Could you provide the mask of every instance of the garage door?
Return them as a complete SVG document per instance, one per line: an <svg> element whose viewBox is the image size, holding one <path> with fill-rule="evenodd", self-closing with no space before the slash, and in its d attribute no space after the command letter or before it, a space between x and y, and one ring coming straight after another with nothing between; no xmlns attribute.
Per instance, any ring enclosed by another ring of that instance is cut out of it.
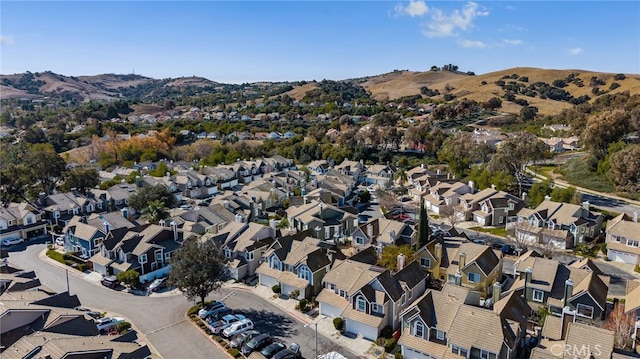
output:
<svg viewBox="0 0 640 359"><path fill-rule="evenodd" d="M608 253L608 258L613 261L622 262L630 264L634 264L634 265L638 263L638 256L635 254L633 254L622 252L615 250L609 250Z"/></svg>
<svg viewBox="0 0 640 359"><path fill-rule="evenodd" d="M304 296L304 292L297 288L296 287L284 284L283 284L281 288L281 293L285 295L289 295L292 291L296 290L296 289L300 291L300 295L299 293L298 297ZM294 299L296 299L295 297Z"/></svg>
<svg viewBox="0 0 640 359"><path fill-rule="evenodd" d="M368 339L372 341L376 340L378 336L378 332L377 328L366 325L355 321L350 319L346 319L346 331L353 334L359 335L366 339Z"/></svg>
<svg viewBox="0 0 640 359"><path fill-rule="evenodd" d="M410 359L430 359L430 356L427 355L423 353L404 346L402 346L402 352L403 358Z"/></svg>
<svg viewBox="0 0 640 359"><path fill-rule="evenodd" d="M278 280L272 277L260 274L259 275L259 280L260 284L271 288L272 287L277 284L279 284Z"/></svg>
<svg viewBox="0 0 640 359"><path fill-rule="evenodd" d="M334 318L339 317L342 315L343 310L338 307L328 304L320 302L319 304L320 306L320 311L321 315L323 315Z"/></svg>

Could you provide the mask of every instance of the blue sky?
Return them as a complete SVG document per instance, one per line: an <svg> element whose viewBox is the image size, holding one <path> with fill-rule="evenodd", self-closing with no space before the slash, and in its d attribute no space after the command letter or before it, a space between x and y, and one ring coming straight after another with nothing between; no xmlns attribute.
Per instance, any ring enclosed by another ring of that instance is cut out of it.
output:
<svg viewBox="0 0 640 359"><path fill-rule="evenodd" d="M428 70L432 65L455 64L462 70L479 74L519 66L561 69L576 69L640 74L640 1L505 1L483 2L453 1L207 1L184 2L170 1L72 1L58 2L6 1L0 2L0 74L48 70L67 75L91 75L103 73L134 73L160 78L197 75L222 82L341 79L379 74L397 69Z"/></svg>

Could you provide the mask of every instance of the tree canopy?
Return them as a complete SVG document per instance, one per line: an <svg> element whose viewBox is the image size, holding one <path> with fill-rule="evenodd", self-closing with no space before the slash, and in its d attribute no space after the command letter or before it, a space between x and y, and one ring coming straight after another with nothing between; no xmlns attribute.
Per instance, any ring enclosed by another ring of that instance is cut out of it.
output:
<svg viewBox="0 0 640 359"><path fill-rule="evenodd" d="M157 201L161 201L164 207L170 208L174 206L176 201L175 198L165 186L161 185L157 185L153 186L144 186L138 189L138 191L130 196L128 201L130 206L137 211L140 211L147 207L150 202Z"/></svg>
<svg viewBox="0 0 640 359"><path fill-rule="evenodd" d="M387 268L391 271L397 270L397 257L401 252L405 257L405 263L408 263L415 259L415 250L409 245L404 245L400 246L394 245L390 245L384 247L380 256L378 260L377 264Z"/></svg>
<svg viewBox="0 0 640 359"><path fill-rule="evenodd" d="M220 288L223 282L229 278L229 273L225 263L226 260L218 248L211 242L200 242L193 240L187 240L182 245L172 256L171 261L172 268L169 275L168 283L177 287L192 301L196 298L200 299L200 303L204 306L206 296L212 292Z"/></svg>

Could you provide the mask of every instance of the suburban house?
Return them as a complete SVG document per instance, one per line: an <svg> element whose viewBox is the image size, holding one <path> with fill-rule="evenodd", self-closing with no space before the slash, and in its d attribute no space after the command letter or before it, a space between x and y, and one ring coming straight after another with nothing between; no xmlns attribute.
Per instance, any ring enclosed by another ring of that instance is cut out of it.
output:
<svg viewBox="0 0 640 359"><path fill-rule="evenodd" d="M104 190L98 189L89 189L87 192L87 197L96 199L96 205L98 209L105 211L112 211L120 209L126 209L128 214L133 214L135 210L128 208L128 200L131 195L137 191L137 184L128 184L125 180L121 180L125 182L110 187ZM139 178L138 183L142 180Z"/></svg>
<svg viewBox="0 0 640 359"><path fill-rule="evenodd" d="M74 216L64 228L64 248L66 252L78 253L81 258L87 258L87 259L99 251L101 243L104 241L109 231L109 226L95 226L86 223L86 218L81 216Z"/></svg>
<svg viewBox="0 0 640 359"><path fill-rule="evenodd" d="M222 190L232 188L238 185L239 182L235 172L229 168L217 167L213 167L205 166L201 171L205 174L211 176L211 180L215 183L219 190Z"/></svg>
<svg viewBox="0 0 640 359"><path fill-rule="evenodd" d="M311 162L306 166L312 173L317 174L323 174L329 171L331 168L330 164L325 160L317 160Z"/></svg>
<svg viewBox="0 0 640 359"><path fill-rule="evenodd" d="M454 214L458 220L463 221L469 221L473 219L473 213L478 210L480 210L480 203L490 197L498 193L498 191L493 188L487 188L476 193L468 193L463 195L459 197L459 204L454 207Z"/></svg>
<svg viewBox="0 0 640 359"><path fill-rule="evenodd" d="M295 231L312 230L313 235L317 238L328 241L337 241L349 235L358 225L358 219L357 214L353 214L335 206L313 201L301 206L293 207L289 207L286 211L289 224L289 229Z"/></svg>
<svg viewBox="0 0 640 359"><path fill-rule="evenodd" d="M266 165L264 169L263 168L263 173L277 172L281 171L292 170L296 168L294 161L292 159L288 159L280 155L277 154L270 157L262 159Z"/></svg>
<svg viewBox="0 0 640 359"><path fill-rule="evenodd" d="M388 183L393 182L396 170L387 164L379 164L367 166L365 174L366 174L366 184L376 184L380 186L386 186Z"/></svg>
<svg viewBox="0 0 640 359"><path fill-rule="evenodd" d="M321 188L328 189L339 194L345 198L345 202L349 202L355 195L354 191L357 186L357 182L350 176L344 175L336 171L332 170L322 175L316 175L313 183L316 188Z"/></svg>
<svg viewBox="0 0 640 359"><path fill-rule="evenodd" d="M582 206L565 203L553 202L548 197L534 209L524 208L517 213L517 223L515 229L515 236L519 242L545 246L549 245L560 249L573 248L579 244L585 242L589 239L599 235L604 217L599 213L590 211L589 202L584 202Z"/></svg>
<svg viewBox="0 0 640 359"><path fill-rule="evenodd" d="M492 309L480 307L478 297L474 292L464 287L446 284L441 291L431 289L418 299L401 314L402 331L399 343L403 358L415 359L473 358L496 359L516 359L523 343L528 315L531 310L518 296L508 296L495 303Z"/></svg>
<svg viewBox="0 0 640 359"><path fill-rule="evenodd" d="M84 215L92 213L98 209L98 201L94 198L87 197L78 193L74 187L71 192L48 195L44 193L40 193L38 204L45 218L48 219L50 224L55 224L65 226L70 219L77 215Z"/></svg>
<svg viewBox="0 0 640 359"><path fill-rule="evenodd" d="M597 326L581 323L576 321L577 318L574 312L565 308L561 316L547 316L541 334L541 339L539 345L532 350L530 359L545 359L552 358L571 359L578 358L611 359L614 352L614 332Z"/></svg>
<svg viewBox="0 0 640 359"><path fill-rule="evenodd" d="M171 177L184 197L196 199L209 197L215 195L218 191L217 183L216 179L211 176L204 174L202 174L194 170L187 170L189 171L179 172Z"/></svg>
<svg viewBox="0 0 640 359"><path fill-rule="evenodd" d="M625 300L625 312L632 315L634 319L634 343L633 347L638 353L638 345L640 345L640 339L638 336L640 333L640 280L628 280L627 282Z"/></svg>
<svg viewBox="0 0 640 359"><path fill-rule="evenodd" d="M632 216L623 213L613 219L608 221L606 231L607 255L609 260L617 261L635 265L640 264L640 228L639 213L635 212Z"/></svg>
<svg viewBox="0 0 640 359"><path fill-rule="evenodd" d="M350 176L354 180L358 182L364 178L365 174L365 167L362 161L352 161L346 158L339 164L334 166L333 169L338 172L346 176Z"/></svg>
<svg viewBox="0 0 640 359"><path fill-rule="evenodd" d="M201 240L210 240L219 248L223 251L224 255L228 260L227 265L232 279L240 280L248 276L253 276L257 269L265 252L270 248L277 234L275 228L269 226L265 226L252 222L248 223L230 222L220 233L213 235L205 235Z"/></svg>
<svg viewBox="0 0 640 359"><path fill-rule="evenodd" d="M521 199L508 193L500 191L495 194L479 202L479 209L473 212L473 221L478 223L482 226L504 227L509 223L517 223L517 213L525 207L526 203Z"/></svg>
<svg viewBox="0 0 640 359"><path fill-rule="evenodd" d="M369 340L375 341L383 328L388 326L395 331L400 327L399 314L425 291L427 277L418 264L414 261L405 266L403 260L399 258L398 272L393 274L387 269L347 259L336 265L324 276L322 290L316 299L319 303L321 315L343 318L346 332L355 334Z"/></svg>
<svg viewBox="0 0 640 359"><path fill-rule="evenodd" d="M422 198L430 193L430 188L436 185L439 181L436 177L429 174L425 174L418 177L410 177L409 172L407 175L410 185L409 192L413 200L417 202L420 202ZM416 168L421 168L420 166Z"/></svg>
<svg viewBox="0 0 640 359"><path fill-rule="evenodd" d="M289 193L278 187L273 183L263 179L259 179L244 187L241 194L253 199L261 211L265 211L268 209L272 209L281 207L284 200L289 197Z"/></svg>
<svg viewBox="0 0 640 359"><path fill-rule="evenodd" d="M7 203L0 207L0 241L6 239L19 238L28 239L40 235L47 234L47 226L48 222L42 218L42 214L39 210L27 203L23 202L21 203Z"/></svg>
<svg viewBox="0 0 640 359"><path fill-rule="evenodd" d="M221 204L217 203L209 206L196 206L190 209L171 209L169 216L165 221L167 223L176 222L179 228L190 232L202 234L207 233L217 233L221 231L227 223L236 221L235 214L226 208Z"/></svg>
<svg viewBox="0 0 640 359"><path fill-rule="evenodd" d="M560 316L563 312L563 308L574 312L578 321L590 323L604 320L606 309L606 302L610 278L606 276L588 259L567 265L562 264L555 260L531 256L521 261L516 261L514 268L516 279L510 289L523 295L532 306L546 306L553 315Z"/></svg>
<svg viewBox="0 0 640 359"><path fill-rule="evenodd" d="M336 259L345 259L341 252L334 249L322 248L318 239L306 236L306 232L301 232L298 234L279 238L263 256L263 261L256 271L259 277L259 284L270 287L279 285L283 294L290 296L292 292L299 292L295 299L309 298L318 294L322 288L322 280ZM300 234L305 237L300 239Z"/></svg>
<svg viewBox="0 0 640 359"><path fill-rule="evenodd" d="M379 255L385 246L392 245L400 245L405 244L414 245L415 237L413 228L405 223L398 221L381 217L369 221L356 228L350 235L352 239L351 245L355 248L357 252L372 246L377 249L376 250Z"/></svg>
<svg viewBox="0 0 640 359"><path fill-rule="evenodd" d="M429 194L424 197L427 210L437 215L444 214L448 209L458 205L460 196L468 193L472 193L474 189L473 182L467 184L460 182L455 182L451 183L447 182L439 182L429 188Z"/></svg>
<svg viewBox="0 0 640 359"><path fill-rule="evenodd" d="M502 281L503 257L487 246L470 242L462 238L445 238L437 236L416 252L416 260L424 270L430 273L431 277L445 282L468 288L481 294L483 298L489 298L493 292L492 287L494 283Z"/></svg>

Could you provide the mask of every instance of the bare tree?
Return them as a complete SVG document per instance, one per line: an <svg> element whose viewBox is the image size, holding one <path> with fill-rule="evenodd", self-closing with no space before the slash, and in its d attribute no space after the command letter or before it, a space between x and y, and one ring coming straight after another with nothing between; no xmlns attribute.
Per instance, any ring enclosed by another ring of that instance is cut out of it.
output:
<svg viewBox="0 0 640 359"><path fill-rule="evenodd" d="M634 329L634 319L633 312L625 313L625 305L619 302L618 302L610 314L603 327L614 332L614 346L618 349L626 349L630 347L633 342L632 336Z"/></svg>
<svg viewBox="0 0 640 359"><path fill-rule="evenodd" d="M461 220L456 214L453 205L448 205L441 209L440 210L440 216L448 220L452 228L456 228L455 227Z"/></svg>

